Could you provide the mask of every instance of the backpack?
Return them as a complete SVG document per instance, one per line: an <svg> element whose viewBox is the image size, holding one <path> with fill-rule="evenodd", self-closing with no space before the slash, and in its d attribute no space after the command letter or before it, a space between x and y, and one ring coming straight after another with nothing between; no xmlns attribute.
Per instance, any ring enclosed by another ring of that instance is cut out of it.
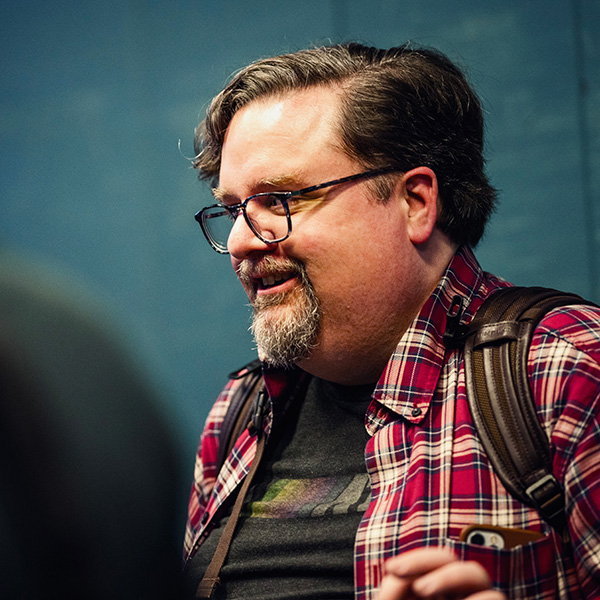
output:
<svg viewBox="0 0 600 600"><path fill-rule="evenodd" d="M468 327L457 325L454 338L464 343L465 374L467 397L474 423L487 455L497 475L509 492L526 505L536 509L544 520L565 537L567 532L563 489L552 473L552 460L548 438L539 421L527 374L527 364L529 349L535 329L543 317L554 308L577 304L597 306L575 294L540 287L512 287L498 290L485 300ZM455 310L452 319L460 318L460 310ZM460 297L455 297L452 303L460 301Z"/></svg>

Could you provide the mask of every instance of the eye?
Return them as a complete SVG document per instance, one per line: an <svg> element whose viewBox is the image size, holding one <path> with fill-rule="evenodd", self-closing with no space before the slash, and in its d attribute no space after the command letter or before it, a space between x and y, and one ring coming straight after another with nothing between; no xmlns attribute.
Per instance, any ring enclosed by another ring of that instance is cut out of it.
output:
<svg viewBox="0 0 600 600"><path fill-rule="evenodd" d="M282 207L282 204L279 197L275 195L267 195L264 201L264 205L265 207L273 210Z"/></svg>
<svg viewBox="0 0 600 600"><path fill-rule="evenodd" d="M261 194L252 198L252 202L247 205L247 210L253 212L257 210L264 211L277 215L285 215L285 210L282 198L275 194Z"/></svg>

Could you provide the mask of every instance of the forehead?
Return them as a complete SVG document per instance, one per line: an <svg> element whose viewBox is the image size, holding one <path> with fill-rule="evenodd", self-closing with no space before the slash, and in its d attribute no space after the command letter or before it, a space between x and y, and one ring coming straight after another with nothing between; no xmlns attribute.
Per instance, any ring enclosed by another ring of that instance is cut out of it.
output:
<svg viewBox="0 0 600 600"><path fill-rule="evenodd" d="M240 180L257 182L284 178L291 175L297 178L309 173L311 179L317 175L313 172L323 167L335 167L337 162L349 159L339 147L338 120L340 104L340 92L328 87L314 87L256 100L243 107L233 116L225 135L222 151L220 175L220 188L230 188L231 182Z"/></svg>
<svg viewBox="0 0 600 600"><path fill-rule="evenodd" d="M312 131L317 133L317 126L326 128L333 134L337 120L341 99L341 90L328 86L314 86L303 89L291 90L273 95L261 97L247 104L238 110L230 122L227 134L235 126L239 127L248 124L252 127L260 127L267 131L273 128L287 132L307 135Z"/></svg>

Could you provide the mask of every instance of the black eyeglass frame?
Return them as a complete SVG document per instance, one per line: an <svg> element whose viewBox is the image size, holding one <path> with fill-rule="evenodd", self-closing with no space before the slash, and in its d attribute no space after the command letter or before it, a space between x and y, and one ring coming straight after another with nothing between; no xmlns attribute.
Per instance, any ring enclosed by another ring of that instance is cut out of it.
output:
<svg viewBox="0 0 600 600"><path fill-rule="evenodd" d="M231 205L219 203L205 207L195 214L195 219L200 225L204 235L211 247L220 254L229 254L227 248L221 244L210 235L209 228L205 224L209 210L220 208L227 211L235 222L241 211L248 226L255 236L266 244L277 244L287 239L292 231L292 222L288 202L292 198L325 188L360 179L370 178L389 173L401 171L396 167L387 166L363 172L293 191L279 191L258 193L247 197L243 202ZM259 197L266 197L273 196L277 198L284 208L287 224L287 234L276 239L268 239L261 235L254 226L246 211L246 207L249 201Z"/></svg>

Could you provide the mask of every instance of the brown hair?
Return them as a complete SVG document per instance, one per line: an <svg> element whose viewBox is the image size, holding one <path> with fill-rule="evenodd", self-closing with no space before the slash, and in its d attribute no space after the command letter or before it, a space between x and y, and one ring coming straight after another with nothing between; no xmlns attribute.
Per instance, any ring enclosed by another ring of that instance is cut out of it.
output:
<svg viewBox="0 0 600 600"><path fill-rule="evenodd" d="M196 133L194 166L198 169L200 178L217 181L224 135L232 118L240 108L256 99L320 85L335 86L341 90L340 141L345 151L368 169L391 165L403 171L419 166L427 166L435 172L438 179L441 205L438 225L455 243L477 245L496 202L496 192L490 184L484 171L483 144L483 119L480 101L460 69L439 51L406 45L388 49L378 49L357 44L320 47L260 60L240 70L214 99Z"/></svg>

